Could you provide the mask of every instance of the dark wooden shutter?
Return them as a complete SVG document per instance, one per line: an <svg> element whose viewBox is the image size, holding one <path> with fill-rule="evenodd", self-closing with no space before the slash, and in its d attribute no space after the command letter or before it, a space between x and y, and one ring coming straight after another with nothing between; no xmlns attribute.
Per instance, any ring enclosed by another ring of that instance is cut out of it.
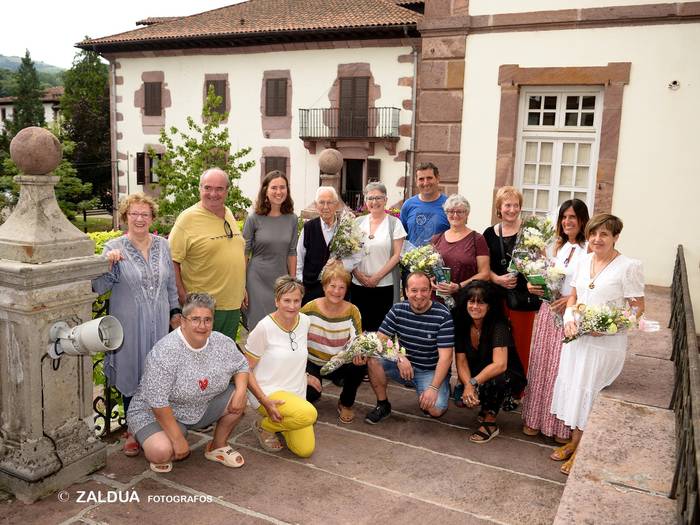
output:
<svg viewBox="0 0 700 525"><path fill-rule="evenodd" d="M145 90L145 103L144 114L147 116L161 116L162 112L162 98L161 96L162 82L147 82L144 84Z"/></svg>
<svg viewBox="0 0 700 525"><path fill-rule="evenodd" d="M281 172L286 174L286 169L287 157L265 157L265 174L275 170L281 171Z"/></svg>
<svg viewBox="0 0 700 525"><path fill-rule="evenodd" d="M349 77L347 78L340 78L339 116L340 124L340 136L351 137L363 137L367 136L368 116L368 99L369 77Z"/></svg>
<svg viewBox="0 0 700 525"><path fill-rule="evenodd" d="M367 158L367 182L378 182L380 179L380 159L371 159Z"/></svg>
<svg viewBox="0 0 700 525"><path fill-rule="evenodd" d="M285 77L280 79L267 79L266 84L266 116L286 116L287 112L287 80Z"/></svg>
<svg viewBox="0 0 700 525"><path fill-rule="evenodd" d="M136 152L136 158L137 184L141 185L145 185L145 168L146 154L143 152Z"/></svg>
<svg viewBox="0 0 700 525"><path fill-rule="evenodd" d="M226 111L226 80L208 80L207 83L207 94L211 85L214 89L215 96L221 97L221 103L213 109L215 111L220 114L224 114Z"/></svg>

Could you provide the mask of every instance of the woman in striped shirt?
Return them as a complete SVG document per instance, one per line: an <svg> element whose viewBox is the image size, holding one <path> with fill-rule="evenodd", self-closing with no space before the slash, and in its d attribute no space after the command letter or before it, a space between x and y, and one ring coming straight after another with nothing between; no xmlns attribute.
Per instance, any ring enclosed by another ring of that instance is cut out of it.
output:
<svg viewBox="0 0 700 525"><path fill-rule="evenodd" d="M326 363L362 331L360 313L357 307L344 299L350 280L350 275L340 263L331 263L325 267L321 274L321 280L324 296L308 303L300 310L310 318L310 326L308 336L308 352L307 373L308 379L307 400L313 403L321 397L322 389L321 368ZM325 376L337 383L342 382L342 390L338 406L339 419L341 423L351 423L354 418L353 406L357 391L366 372L366 366L350 363Z"/></svg>

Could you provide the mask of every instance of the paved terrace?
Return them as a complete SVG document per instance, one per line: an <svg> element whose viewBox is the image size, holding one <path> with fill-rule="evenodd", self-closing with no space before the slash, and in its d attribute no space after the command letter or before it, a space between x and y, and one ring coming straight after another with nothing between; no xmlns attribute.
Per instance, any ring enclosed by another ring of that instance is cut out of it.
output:
<svg viewBox="0 0 700 525"><path fill-rule="evenodd" d="M662 523L657 516L627 521L614 519L616 501L629 503L628 491L605 484L602 500L608 519L590 519L586 510L597 508L599 479L583 467L600 457L600 451L634 429L635 421L612 418L620 434L591 429L582 445L587 445L585 458L571 476L588 482L588 498L576 499L580 491L573 490L557 515L567 478L558 472L560 465L547 458L555 444L544 437L529 438L521 433L520 413L503 413L499 418L502 434L486 446L468 443L467 437L474 429L475 411L452 407L440 421L428 419L418 410L413 392L400 387L390 387L393 416L374 427L364 423L363 416L375 403L369 384L363 384L358 395L356 422L342 426L336 418L337 388L329 387L318 405L317 448L311 459L301 460L286 451L276 455L262 451L249 427L253 417L247 414L232 438L233 446L243 453L247 463L242 469L229 469L205 460L201 452L211 435L191 431L188 437L194 453L166 475L152 474L142 455L136 458L123 457L118 441L111 444L106 468L67 489L65 503L55 494L30 506L8 498L0 504L0 524L61 523L151 524L346 523L537 524L582 522L595 523L609 522ZM624 371L610 391L638 410L638 417L646 417L643 407L667 407L671 394L670 335L667 330L657 334L635 334ZM630 464L621 456L621 468L646 469L633 473L637 478L651 479L652 490L631 488L664 510L662 516L672 522L673 502L665 498L671 483L666 472L672 459L666 454L661 460ZM76 502L78 491L101 491L103 499L112 490L135 491L140 503ZM648 290L649 317L666 323L669 315L669 290L660 288ZM149 496L163 497L169 495L212 496L212 503L168 503L149 501ZM672 417L661 431L672 444L674 439Z"/></svg>

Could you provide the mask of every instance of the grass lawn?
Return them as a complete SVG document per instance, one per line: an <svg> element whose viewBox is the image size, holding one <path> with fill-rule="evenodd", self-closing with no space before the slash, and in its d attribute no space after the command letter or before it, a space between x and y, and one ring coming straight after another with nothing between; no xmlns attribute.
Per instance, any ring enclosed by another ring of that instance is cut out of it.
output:
<svg viewBox="0 0 700 525"><path fill-rule="evenodd" d="M91 232L108 231L112 230L112 219L104 217L87 217L87 221L83 221L82 216L77 216L72 222L79 230L86 232Z"/></svg>

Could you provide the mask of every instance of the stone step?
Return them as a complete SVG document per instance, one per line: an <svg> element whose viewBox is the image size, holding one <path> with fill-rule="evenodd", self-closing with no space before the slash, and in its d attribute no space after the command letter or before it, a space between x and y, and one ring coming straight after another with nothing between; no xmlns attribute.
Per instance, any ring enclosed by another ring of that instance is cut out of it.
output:
<svg viewBox="0 0 700 525"><path fill-rule="evenodd" d="M675 465L675 419L673 411L629 402L600 395L595 404L581 442L575 463L564 490L554 523L562 525L576 523L614 524L625 523L661 525L675 523L675 501L669 498Z"/></svg>

